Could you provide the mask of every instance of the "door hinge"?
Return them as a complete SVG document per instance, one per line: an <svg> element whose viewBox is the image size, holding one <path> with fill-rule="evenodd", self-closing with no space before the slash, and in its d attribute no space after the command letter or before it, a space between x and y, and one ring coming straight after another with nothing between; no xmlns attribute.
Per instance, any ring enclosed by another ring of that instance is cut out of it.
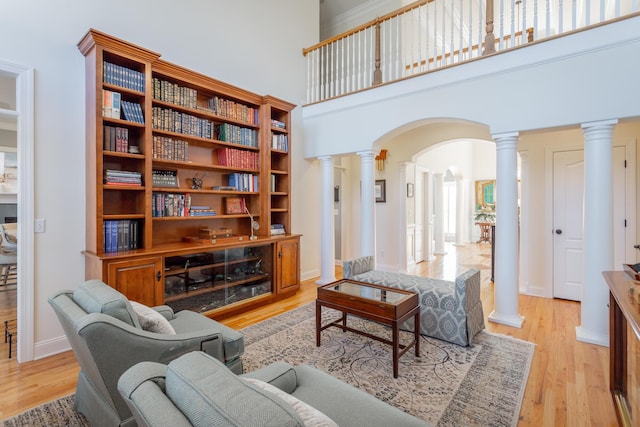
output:
<svg viewBox="0 0 640 427"><path fill-rule="evenodd" d="M627 168L627 161L625 158L624 163L624 168Z"/></svg>
<svg viewBox="0 0 640 427"><path fill-rule="evenodd" d="M624 226L626 229L627 225L627 221L625 218L624 222Z"/></svg>

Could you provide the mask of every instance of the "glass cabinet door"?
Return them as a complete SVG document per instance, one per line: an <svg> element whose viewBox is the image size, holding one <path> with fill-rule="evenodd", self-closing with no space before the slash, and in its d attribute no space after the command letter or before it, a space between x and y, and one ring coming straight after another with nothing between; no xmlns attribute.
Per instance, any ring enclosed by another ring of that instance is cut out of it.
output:
<svg viewBox="0 0 640 427"><path fill-rule="evenodd" d="M273 252L271 244L265 244L176 256L165 257L165 303L177 311L187 309L199 312L207 312L261 295L273 292Z"/></svg>

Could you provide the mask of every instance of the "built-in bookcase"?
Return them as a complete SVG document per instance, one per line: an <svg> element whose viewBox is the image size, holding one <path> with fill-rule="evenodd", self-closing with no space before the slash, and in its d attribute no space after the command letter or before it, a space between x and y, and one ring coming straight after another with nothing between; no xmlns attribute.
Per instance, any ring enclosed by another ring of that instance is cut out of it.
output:
<svg viewBox="0 0 640 427"><path fill-rule="evenodd" d="M251 297L260 289L259 296L278 294L278 245L285 239L293 239L297 251L299 236L291 235L290 198L290 112L296 106L274 97L255 94L160 59L159 54L91 29L78 45L86 60L87 138L87 277L100 278L115 287L154 303L164 303L165 257L188 257L189 253L201 253L209 246L211 251L260 244L269 246L263 252L274 256L267 264L275 266L267 279L269 286L255 286L241 295ZM127 281L136 279L136 274L148 281L142 290ZM211 239L206 233L217 230L229 231L223 237ZM139 260L144 267L131 276L127 272ZM174 293L179 287L171 285L171 302L182 299ZM207 291L200 288L198 301L207 298ZM170 281L175 284L177 275L172 273ZM217 281L216 290L226 287ZM113 266L124 262L122 270Z"/></svg>

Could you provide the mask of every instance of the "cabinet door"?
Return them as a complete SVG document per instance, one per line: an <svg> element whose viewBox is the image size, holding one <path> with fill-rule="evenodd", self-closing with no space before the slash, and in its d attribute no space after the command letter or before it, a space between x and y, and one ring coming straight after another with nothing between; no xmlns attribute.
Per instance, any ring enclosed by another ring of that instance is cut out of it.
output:
<svg viewBox="0 0 640 427"><path fill-rule="evenodd" d="M107 283L126 296L127 298L149 306L155 306L163 304L164 299L162 283L162 260L160 256L122 261L110 262L107 267Z"/></svg>
<svg viewBox="0 0 640 427"><path fill-rule="evenodd" d="M290 239L277 242L276 246L277 250L277 276L278 274L277 289L278 293L286 291L297 290L299 287L299 239Z"/></svg>

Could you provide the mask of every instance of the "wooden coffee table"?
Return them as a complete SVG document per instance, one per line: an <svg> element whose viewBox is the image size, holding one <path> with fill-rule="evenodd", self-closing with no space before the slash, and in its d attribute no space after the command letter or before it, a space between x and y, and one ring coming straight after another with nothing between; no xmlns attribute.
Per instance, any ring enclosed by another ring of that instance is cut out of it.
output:
<svg viewBox="0 0 640 427"><path fill-rule="evenodd" d="M398 378L398 359L409 349L414 346L416 357L420 356L419 344L420 340L420 308L417 292L392 288L384 286L344 279L319 287L316 303L316 345L321 346L321 331L332 326L368 337L392 346L393 376ZM392 326L392 341L347 326L347 314ZM399 325L414 315L415 330L413 339L407 346L399 343ZM326 325L322 325L322 306L331 308L342 312L342 317Z"/></svg>

